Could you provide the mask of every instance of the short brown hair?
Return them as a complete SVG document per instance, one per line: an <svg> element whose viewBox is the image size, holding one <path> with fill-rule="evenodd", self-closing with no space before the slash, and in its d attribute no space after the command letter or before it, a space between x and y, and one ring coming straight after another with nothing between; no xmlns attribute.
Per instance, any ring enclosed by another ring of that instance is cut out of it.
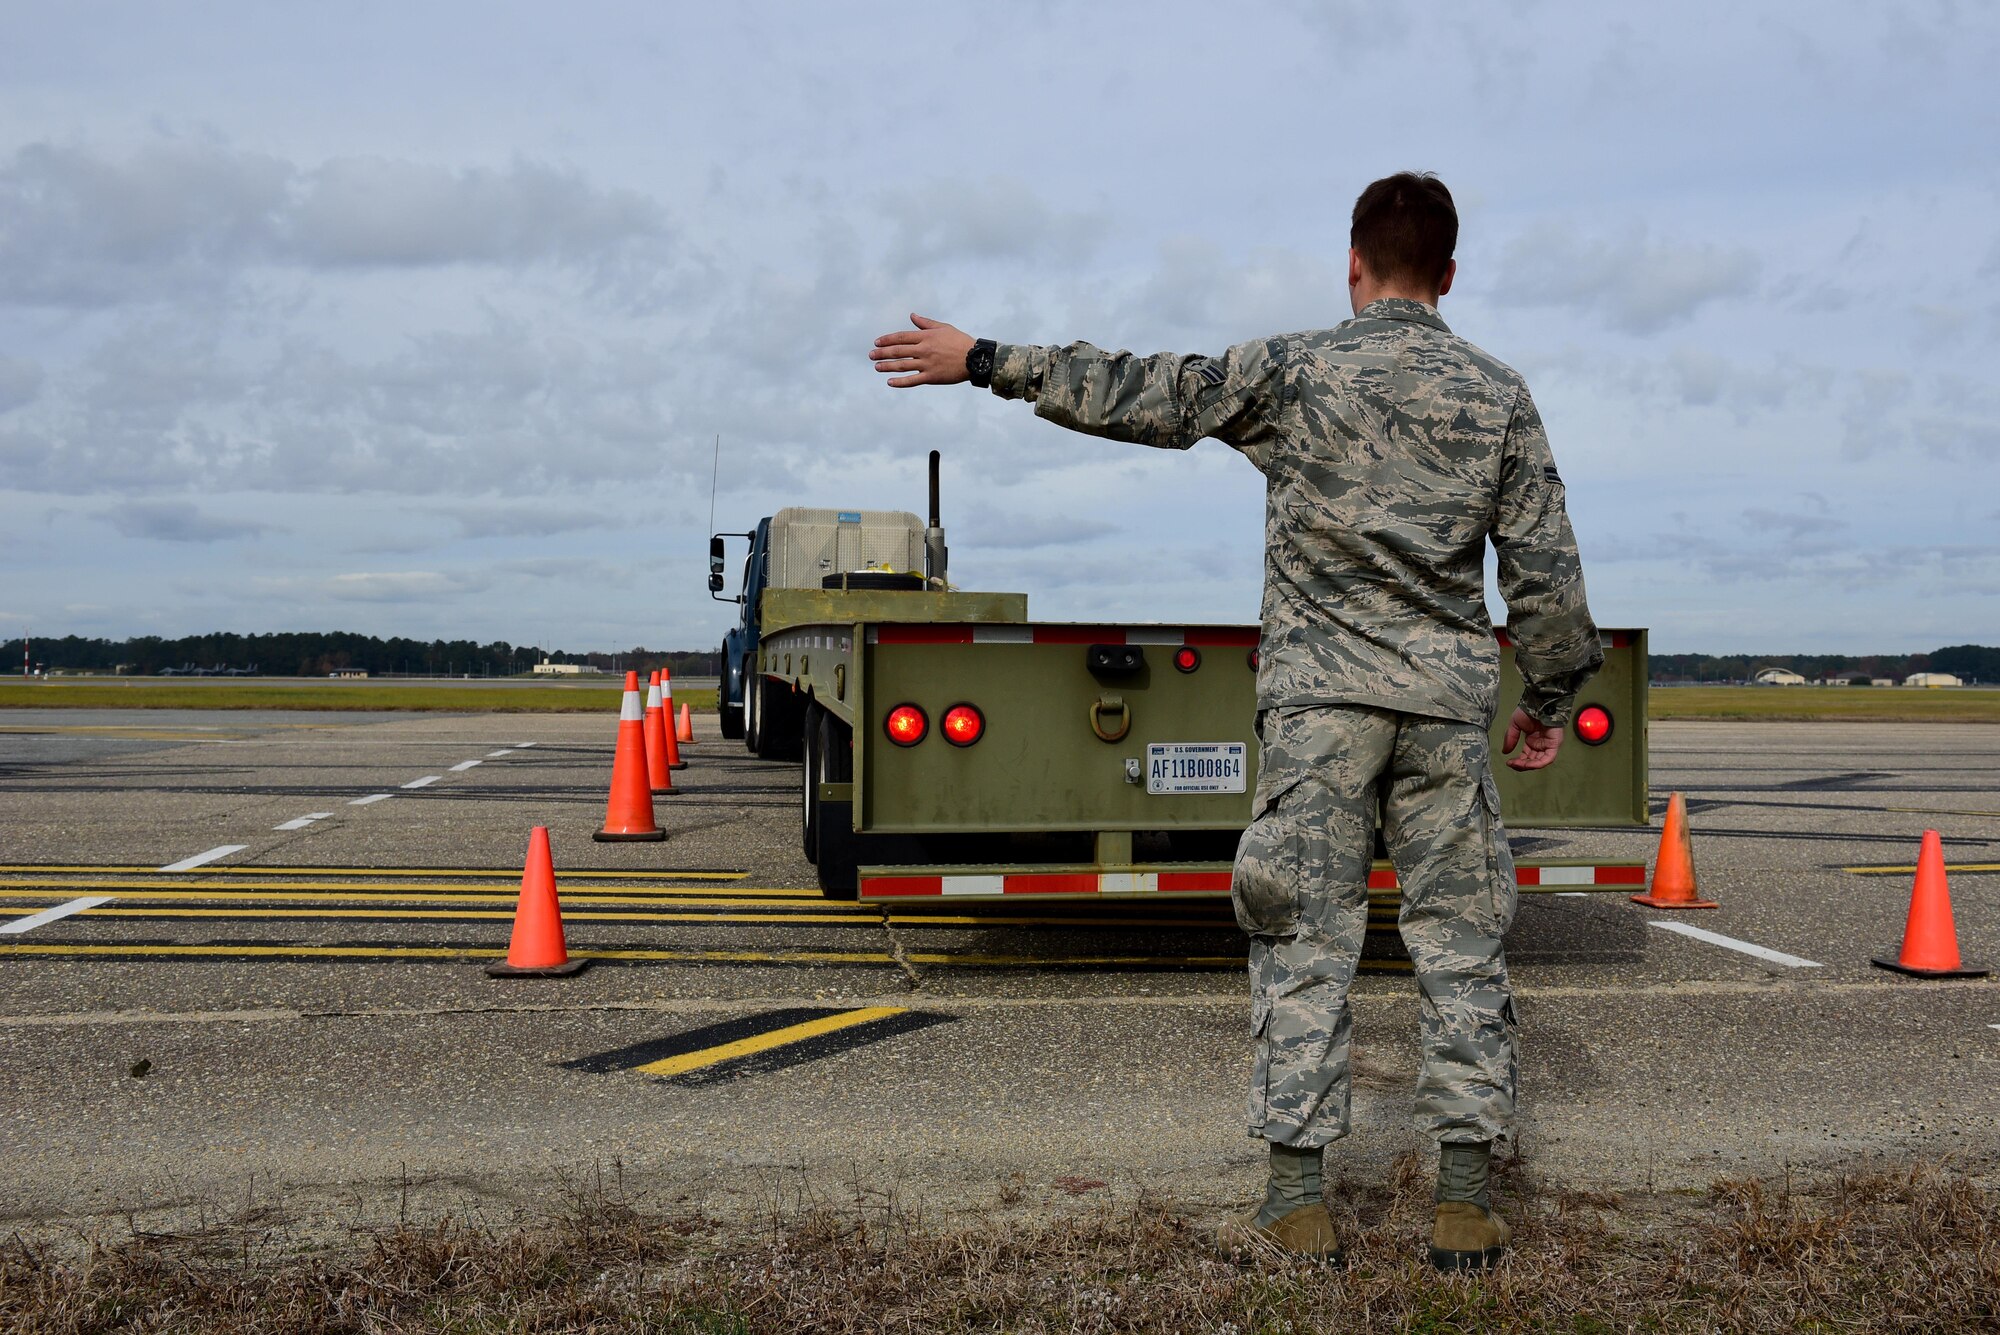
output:
<svg viewBox="0 0 2000 1335"><path fill-rule="evenodd" d="M1455 249L1458 231L1457 213L1449 189L1432 173L1401 172L1373 182L1358 197L1352 213L1350 243L1376 280L1386 283L1410 283L1432 288L1441 286Z"/></svg>

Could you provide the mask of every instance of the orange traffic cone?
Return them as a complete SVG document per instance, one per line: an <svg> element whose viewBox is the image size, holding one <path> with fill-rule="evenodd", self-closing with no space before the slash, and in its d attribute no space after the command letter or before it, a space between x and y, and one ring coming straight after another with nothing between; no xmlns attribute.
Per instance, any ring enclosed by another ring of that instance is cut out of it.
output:
<svg viewBox="0 0 2000 1335"><path fill-rule="evenodd" d="M663 667L659 673L663 720L663 747L669 769L678 770L688 767L680 753L676 729L670 670Z"/></svg>
<svg viewBox="0 0 2000 1335"><path fill-rule="evenodd" d="M636 672L627 672L605 826L593 834L593 840L604 842L665 840L666 834L655 825L645 749L643 709L638 689Z"/></svg>
<svg viewBox="0 0 2000 1335"><path fill-rule="evenodd" d="M683 704L676 717L673 700L670 669L662 668L662 675L664 698L670 729L678 745L696 745L692 732L691 719L687 705Z"/></svg>
<svg viewBox="0 0 2000 1335"><path fill-rule="evenodd" d="M1988 970L1963 968L1955 933L1940 836L1935 830L1927 830L1923 836L1901 951L1896 959L1876 957L1870 961L1878 967L1923 978L1974 978L1987 976Z"/></svg>
<svg viewBox="0 0 2000 1335"><path fill-rule="evenodd" d="M1684 801L1682 793L1674 792L1671 797L1650 887L1646 894L1630 896L1634 902L1660 909L1710 909L1719 907L1718 903L1699 899Z"/></svg>
<svg viewBox="0 0 2000 1335"><path fill-rule="evenodd" d="M671 749L664 710L661 703L660 674L656 671L650 675L644 719L644 735L650 792L655 796L676 794L671 778L670 753Z"/></svg>
<svg viewBox="0 0 2000 1335"><path fill-rule="evenodd" d="M533 828L506 960L489 964L484 972L493 977L553 977L574 975L591 962L584 958L572 959L567 955L547 827Z"/></svg>

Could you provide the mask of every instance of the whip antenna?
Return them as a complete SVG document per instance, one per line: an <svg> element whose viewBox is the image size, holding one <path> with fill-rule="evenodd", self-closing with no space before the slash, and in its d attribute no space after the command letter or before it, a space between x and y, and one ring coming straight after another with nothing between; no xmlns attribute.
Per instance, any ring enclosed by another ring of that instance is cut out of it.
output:
<svg viewBox="0 0 2000 1335"><path fill-rule="evenodd" d="M714 523L717 485L719 478L719 432L715 438L714 461L712 471L711 502L710 522L709 527L712 534L715 530Z"/></svg>

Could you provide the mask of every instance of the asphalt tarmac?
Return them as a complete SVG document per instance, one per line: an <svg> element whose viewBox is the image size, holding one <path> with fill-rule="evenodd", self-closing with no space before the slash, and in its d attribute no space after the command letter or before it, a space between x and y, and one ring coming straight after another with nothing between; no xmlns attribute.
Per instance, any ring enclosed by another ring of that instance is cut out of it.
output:
<svg viewBox="0 0 2000 1335"><path fill-rule="evenodd" d="M754 760L702 718L677 795L656 800L663 844L598 844L616 720L596 717L12 710L0 719L0 1158L0 1211L21 1228L168 1227L274 1209L309 1230L450 1213L494 1222L554 1208L608 1174L651 1203L752 1218L782 1200L897 1201L933 1212L1055 1208L1148 1192L1196 1210L1235 1208L1259 1188L1262 1150L1241 1128L1250 1045L1240 936L1218 901L876 908L821 900L799 851L797 767ZM1671 916L1608 893L1527 895L1508 941L1523 1028L1520 1169L1562 1187L1693 1186L1744 1172L1819 1172L1945 1156L1979 1175L2000 1172L2000 983L1915 981L1870 967L1899 943L1921 831L1943 832L1961 950L1968 964L2000 965L2000 728L1934 725L1664 723L1651 732L1655 809L1676 789L1688 797L1701 888L1721 909ZM1330 1151L1333 1174L1374 1175L1419 1141L1408 1125L1418 1003L1386 909L1356 990L1355 1134ZM594 965L569 979L492 980L481 967L505 950L528 833L550 827L571 950ZM1519 857L1644 860L1658 834L1515 830Z"/></svg>

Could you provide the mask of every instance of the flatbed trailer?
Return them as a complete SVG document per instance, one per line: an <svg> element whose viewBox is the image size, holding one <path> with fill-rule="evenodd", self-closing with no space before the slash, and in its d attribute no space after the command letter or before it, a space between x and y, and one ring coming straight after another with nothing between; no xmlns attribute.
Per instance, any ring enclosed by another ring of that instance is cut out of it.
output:
<svg viewBox="0 0 2000 1335"><path fill-rule="evenodd" d="M825 894L838 898L992 900L1029 895L1050 899L1228 895L1234 847L1250 819L1258 761L1255 693L1259 628L1249 625L1034 622L1025 594L953 590L946 578L947 551L938 510L938 453L930 454L930 523L902 511L783 509L747 533L711 537L709 590L720 598L729 536L750 541L738 603L740 621L724 641L723 730L766 759L800 755L803 846ZM1531 773L1494 769L1510 827L1637 828L1647 826L1646 631L1604 632L1605 666L1580 695L1568 745L1557 765ZM1522 890L1620 889L1644 883L1644 863L1560 860L1519 863ZM1502 713L1493 730L1495 752L1521 686L1504 633L1500 635ZM1379 896L1395 893L1394 869L1378 860L1369 884Z"/></svg>

